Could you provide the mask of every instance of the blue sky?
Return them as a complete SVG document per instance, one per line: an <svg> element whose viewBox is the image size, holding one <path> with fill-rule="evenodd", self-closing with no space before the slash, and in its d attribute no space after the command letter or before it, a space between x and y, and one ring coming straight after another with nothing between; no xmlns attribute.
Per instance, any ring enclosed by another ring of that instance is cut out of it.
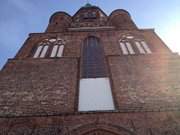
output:
<svg viewBox="0 0 180 135"><path fill-rule="evenodd" d="M64 11L72 15L82 6L86 4L87 0L1 0L0 7L0 69L4 65L8 58L13 58L28 36L29 33L44 32L48 23L49 18L54 12L59 11ZM88 0L91 4L99 6L103 10L109 15L113 10L121 8L129 11L133 19L139 28L154 28L157 33L172 50L176 52L180 52L180 40L179 42L180 34L180 0Z"/></svg>

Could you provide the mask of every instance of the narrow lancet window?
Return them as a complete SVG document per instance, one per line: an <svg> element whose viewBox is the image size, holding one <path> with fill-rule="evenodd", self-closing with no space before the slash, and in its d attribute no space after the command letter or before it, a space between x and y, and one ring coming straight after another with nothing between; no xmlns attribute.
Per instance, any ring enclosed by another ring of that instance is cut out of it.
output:
<svg viewBox="0 0 180 135"><path fill-rule="evenodd" d="M135 54L135 53L130 43L128 42L126 42L126 45L128 49L130 54Z"/></svg>
<svg viewBox="0 0 180 135"><path fill-rule="evenodd" d="M44 46L40 55L40 58L44 58L46 54L49 47L50 46L45 45L47 46Z"/></svg>
<svg viewBox="0 0 180 135"><path fill-rule="evenodd" d="M50 58L51 57L62 57L64 46L65 45L55 45L52 50Z"/></svg>
<svg viewBox="0 0 180 135"><path fill-rule="evenodd" d="M148 54L151 54L152 53L149 47L145 41L141 41L141 43Z"/></svg>
<svg viewBox="0 0 180 135"><path fill-rule="evenodd" d="M36 58L38 58L42 50L43 46L38 46L38 47L33 57Z"/></svg>
<svg viewBox="0 0 180 135"><path fill-rule="evenodd" d="M55 57L57 52L58 46L59 45L55 45L55 47L54 45L51 53L51 56L49 57Z"/></svg>
<svg viewBox="0 0 180 135"><path fill-rule="evenodd" d="M135 42L135 43L140 53L141 54L145 54L145 53L144 49L138 41Z"/></svg>
<svg viewBox="0 0 180 135"><path fill-rule="evenodd" d="M122 42L120 42L120 47L122 51L122 52L124 55L128 55L128 52L126 47L124 43Z"/></svg>
<svg viewBox="0 0 180 135"><path fill-rule="evenodd" d="M62 57L64 48L64 45L61 45L61 47L60 45L57 53L57 57Z"/></svg>

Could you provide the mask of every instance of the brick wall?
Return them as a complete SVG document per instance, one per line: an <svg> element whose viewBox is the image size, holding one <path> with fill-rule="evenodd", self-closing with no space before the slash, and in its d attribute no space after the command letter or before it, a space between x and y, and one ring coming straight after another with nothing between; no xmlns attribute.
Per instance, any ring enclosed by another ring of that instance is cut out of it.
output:
<svg viewBox="0 0 180 135"><path fill-rule="evenodd" d="M71 27L94 26L114 26L118 29L113 28L97 30L72 30L63 29L70 26L71 21L70 16L61 12L54 15L50 23L46 33L34 33L30 35L14 59L9 60L3 69L0 73L0 135L42 135L62 135L83 135L87 133L91 134L91 131L99 130L105 133L106 131L113 134L122 135L179 135L180 131L180 115L179 111L180 101L180 86L179 82L180 78L179 70L180 66L180 57L172 53L154 32L153 30L137 29L129 15L122 10L118 10L109 16L109 22L106 17L102 20L99 20L92 23L87 22L71 24ZM104 49L109 69L109 73L116 110L109 112L91 112L83 113L77 112L78 94L78 86L81 70L80 66L83 42L88 36L94 36L99 38ZM152 50L152 55L141 55L137 54L132 56L123 56L120 49L118 41L122 36L122 35L129 33L143 38L148 44ZM47 38L58 38L65 40L63 58L54 58L32 59L33 50L41 41ZM60 22L63 16L64 21Z"/></svg>
<svg viewBox="0 0 180 135"><path fill-rule="evenodd" d="M73 58L62 58L58 59L48 59L10 60L2 72L0 78L0 116L11 116L42 115L55 114L67 112L74 112L75 106L77 82L78 63L77 59Z"/></svg>
<svg viewBox="0 0 180 135"><path fill-rule="evenodd" d="M179 135L180 129L180 113L175 111L176 112L163 112L129 113L95 113L83 114L77 113L79 114L61 116L41 117L32 117L10 118L12 119L4 118L0 118L0 134L5 135L5 134L22 135L20 134L27 135L50 135L48 134L55 135L65 135L69 134L74 135L82 135L86 133L92 132L96 130L102 130L110 132L119 135L123 134L124 135Z"/></svg>
<svg viewBox="0 0 180 135"><path fill-rule="evenodd" d="M123 109L142 110L160 110L173 108L177 108L180 104L179 105L180 99L180 86L179 82L180 78L180 74L178 73L180 68L180 59L174 58L160 58L157 54L158 59L154 60L151 56L138 55L136 56L122 56L120 57L116 56L108 57L108 60L111 73L113 89L115 100L117 104L117 108L123 110Z"/></svg>

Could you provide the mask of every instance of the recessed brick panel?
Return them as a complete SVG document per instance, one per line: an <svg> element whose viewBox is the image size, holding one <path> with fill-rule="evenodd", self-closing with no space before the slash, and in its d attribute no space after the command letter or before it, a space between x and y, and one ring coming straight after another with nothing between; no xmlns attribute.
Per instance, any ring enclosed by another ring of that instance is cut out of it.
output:
<svg viewBox="0 0 180 135"><path fill-rule="evenodd" d="M74 112L75 99L77 84L77 70L78 72L77 66L78 64L77 59L69 58L61 58L59 59L41 59L19 60L15 60L9 61L2 73L0 77L0 115L5 116L34 115L46 115L62 113L67 112Z"/></svg>
<svg viewBox="0 0 180 135"><path fill-rule="evenodd" d="M180 98L180 85L178 80L180 80L180 76L178 73L180 66L179 59L173 59L167 58L154 60L152 57L143 55L138 56L120 56L108 57L109 65L112 78L112 82L115 101L117 101L118 109L123 110L123 109L140 110L160 110L164 108L175 107L179 106Z"/></svg>

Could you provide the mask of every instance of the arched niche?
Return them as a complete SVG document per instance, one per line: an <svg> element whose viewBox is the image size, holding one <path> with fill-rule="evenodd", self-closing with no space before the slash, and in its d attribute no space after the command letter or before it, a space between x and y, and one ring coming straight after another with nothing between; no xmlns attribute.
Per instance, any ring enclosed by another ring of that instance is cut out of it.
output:
<svg viewBox="0 0 180 135"><path fill-rule="evenodd" d="M117 134L103 129L95 129L97 130L90 131L86 133L82 134L85 135L119 135Z"/></svg>
<svg viewBox="0 0 180 135"><path fill-rule="evenodd" d="M74 129L70 131L73 135L136 135L135 133L128 129L117 125L115 125L108 123L93 123L91 124L87 124Z"/></svg>

